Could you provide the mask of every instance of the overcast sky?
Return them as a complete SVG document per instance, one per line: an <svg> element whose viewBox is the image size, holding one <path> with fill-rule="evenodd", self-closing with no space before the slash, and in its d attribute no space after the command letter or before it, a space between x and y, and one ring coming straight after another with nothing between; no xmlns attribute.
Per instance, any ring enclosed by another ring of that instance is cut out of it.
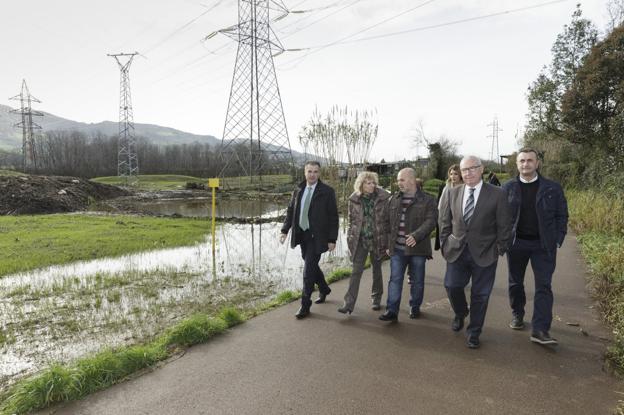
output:
<svg viewBox="0 0 624 415"><path fill-rule="evenodd" d="M372 39L298 52L287 52L274 58L292 149L301 149L296 136L317 106L324 113L336 104L356 109L377 109L380 132L372 154L373 160L413 158L426 152L411 145L414 128L421 119L429 138L445 135L460 143L459 152L489 157L492 129L488 125L498 116L500 154L506 154L516 149L516 134L525 124L527 86L535 79L542 66L550 62L550 46L570 18L578 1L513 0L283 0L289 9L311 11L292 14L272 25L285 48L294 49L325 45L361 32L348 40ZM238 22L236 0L32 0L4 2L0 16L0 35L3 59L0 68L0 103L16 107L18 103L7 99L19 93L22 79L26 79L31 93L43 102L33 108L80 122L118 121L119 68L107 53L139 52L146 56L134 58L130 73L135 122L156 124L198 134L222 135L236 51L236 42L221 34L201 43L203 36ZM581 1L584 14L602 30L607 23L606 0ZM446 23L542 4L546 6L450 25ZM400 36L381 36L404 31Z"/></svg>

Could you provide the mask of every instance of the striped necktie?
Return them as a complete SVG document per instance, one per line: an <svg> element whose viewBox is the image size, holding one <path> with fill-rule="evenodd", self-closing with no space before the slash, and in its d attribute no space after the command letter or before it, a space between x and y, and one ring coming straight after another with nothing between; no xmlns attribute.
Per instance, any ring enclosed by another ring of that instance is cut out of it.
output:
<svg viewBox="0 0 624 415"><path fill-rule="evenodd" d="M469 224L474 212L474 194L475 188L469 188L470 192L470 193L466 202L464 213L463 217L466 224Z"/></svg>

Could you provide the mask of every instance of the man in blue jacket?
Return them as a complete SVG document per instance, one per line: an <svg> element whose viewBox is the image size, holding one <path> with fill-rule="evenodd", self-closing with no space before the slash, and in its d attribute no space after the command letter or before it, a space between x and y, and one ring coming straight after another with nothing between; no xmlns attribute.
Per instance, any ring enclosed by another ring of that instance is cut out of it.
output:
<svg viewBox="0 0 624 415"><path fill-rule="evenodd" d="M553 297L551 283L556 264L557 249L561 247L567 232L568 212L567 203L561 185L538 174L539 161L537 151L527 147L519 150L516 160L519 176L502 185L507 194L512 213L513 223L512 233L513 245L507 253L508 266L509 296L513 317L510 323L511 328L517 330L523 329L526 298L524 286L524 278L527 265L530 259L535 279L535 289L531 341L541 344L557 344L556 340L549 335L552 319Z"/></svg>

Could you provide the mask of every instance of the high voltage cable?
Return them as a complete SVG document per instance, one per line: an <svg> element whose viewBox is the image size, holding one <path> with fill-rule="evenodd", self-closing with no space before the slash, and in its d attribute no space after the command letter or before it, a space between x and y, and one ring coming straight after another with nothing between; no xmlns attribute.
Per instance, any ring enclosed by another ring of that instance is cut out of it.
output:
<svg viewBox="0 0 624 415"><path fill-rule="evenodd" d="M303 59L312 54L329 47L360 42L401 35L421 31L460 24L499 16L543 7L571 0L555 0L547 2L515 9L511 9L499 12L462 19L433 25L426 26L394 32L350 40L347 40L350 38L379 25L379 23L333 42L322 45L295 49L287 49L286 52L310 50L311 51L302 56L285 63L286 64L292 63Z"/></svg>
<svg viewBox="0 0 624 415"><path fill-rule="evenodd" d="M428 0L414 7L410 8L388 18L382 20L372 25L351 34L338 40L325 45L314 47L303 48L297 49L287 49L287 51L299 51L308 49L312 50L302 57L294 59L290 62L292 62L298 59L302 59L308 56L313 53L321 50L327 47L336 45L344 41L388 22L409 13L433 2L437 0Z"/></svg>
<svg viewBox="0 0 624 415"><path fill-rule="evenodd" d="M283 38L289 37L296 33L297 33L307 28L336 14L353 5L362 1L363 0L356 0L339 9L320 18L312 22L305 26L296 29L296 30L285 35ZM285 28L304 20L305 19L301 19L296 22L294 22L279 29L281 32Z"/></svg>
<svg viewBox="0 0 624 415"><path fill-rule="evenodd" d="M217 2L215 3L206 10L197 16L176 29L154 45L146 50L144 53L146 54L152 51L180 32L194 23L198 20L205 15L210 12L221 4L223 0L217 0Z"/></svg>

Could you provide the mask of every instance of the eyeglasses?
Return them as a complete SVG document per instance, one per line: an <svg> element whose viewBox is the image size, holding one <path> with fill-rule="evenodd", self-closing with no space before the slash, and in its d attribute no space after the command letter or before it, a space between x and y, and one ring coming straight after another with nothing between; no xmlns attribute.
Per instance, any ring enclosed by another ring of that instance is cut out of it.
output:
<svg viewBox="0 0 624 415"><path fill-rule="evenodd" d="M477 171L477 169L481 167L481 165L476 165L474 166L460 169L461 173L466 173L470 172L473 173Z"/></svg>

